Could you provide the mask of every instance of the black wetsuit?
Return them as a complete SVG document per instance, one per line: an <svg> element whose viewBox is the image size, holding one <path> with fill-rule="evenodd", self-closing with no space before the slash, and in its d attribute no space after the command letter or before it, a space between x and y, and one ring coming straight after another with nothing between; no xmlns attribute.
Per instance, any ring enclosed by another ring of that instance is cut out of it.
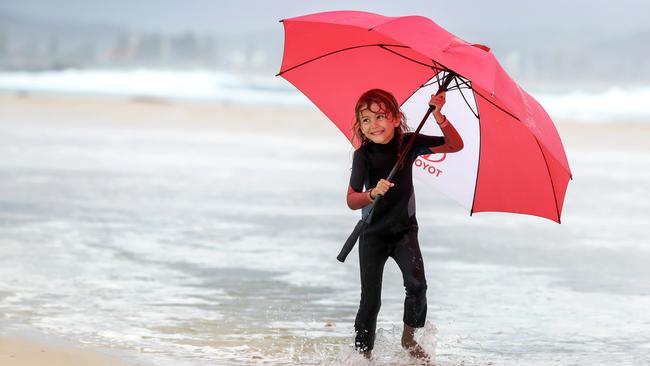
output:
<svg viewBox="0 0 650 366"><path fill-rule="evenodd" d="M405 324L415 328L424 326L427 311L426 292L427 288L422 257L417 238L418 225L415 215L415 200L412 179L412 165L417 156L432 153L428 148L442 145L445 141L445 137L418 135L408 157L390 182L395 184L375 207L372 221L360 236L359 249L361 288L361 300L355 323L356 338L355 343L357 349L365 351L373 349L374 345L377 317L380 306L383 269L387 258L392 256L401 270L406 291L403 320ZM356 150L354 154L350 185L357 192L374 188L379 180L387 178L398 157L398 148L397 139L393 138L388 144L377 144L370 142ZM402 140L405 146L412 134L408 132ZM363 208L363 214L371 207L369 205Z"/></svg>

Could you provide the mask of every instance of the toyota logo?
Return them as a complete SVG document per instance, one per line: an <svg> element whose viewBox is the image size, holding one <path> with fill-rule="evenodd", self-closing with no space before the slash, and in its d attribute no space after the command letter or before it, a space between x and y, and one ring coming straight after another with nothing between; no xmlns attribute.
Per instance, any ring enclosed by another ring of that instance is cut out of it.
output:
<svg viewBox="0 0 650 366"><path fill-rule="evenodd" d="M441 157L439 159L435 159L430 156L435 155L433 154L429 154L421 155L420 157L430 162L436 163L444 161L446 158L446 153L442 153Z"/></svg>

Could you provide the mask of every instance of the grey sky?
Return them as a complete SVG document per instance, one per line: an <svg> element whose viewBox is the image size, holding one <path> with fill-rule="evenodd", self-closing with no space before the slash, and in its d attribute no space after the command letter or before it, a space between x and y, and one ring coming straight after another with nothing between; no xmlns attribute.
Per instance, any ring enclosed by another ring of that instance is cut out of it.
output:
<svg viewBox="0 0 650 366"><path fill-rule="evenodd" d="M479 0L399 1L376 0L372 1L325 1L251 0L231 1L209 0L118 0L102 1L80 0L0 0L0 11L21 15L27 15L46 20L67 20L120 25L143 30L159 30L178 31L187 30L215 32L268 29L280 29L276 22L280 19L320 11L348 9L364 10L389 15L403 15L418 14L427 16L453 32L476 31L487 29L495 31L512 30L566 29L571 30L588 28L614 32L641 29L648 29L648 15L650 11L650 0L619 0L615 1L591 0L552 0L538 1L502 0L485 1Z"/></svg>

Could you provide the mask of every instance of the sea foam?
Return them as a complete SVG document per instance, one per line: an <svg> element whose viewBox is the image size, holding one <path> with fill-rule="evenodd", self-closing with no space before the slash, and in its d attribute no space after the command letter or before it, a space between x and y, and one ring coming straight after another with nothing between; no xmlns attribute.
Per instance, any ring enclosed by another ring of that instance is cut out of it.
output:
<svg viewBox="0 0 650 366"><path fill-rule="evenodd" d="M35 72L0 72L0 92L17 92L128 97L149 97L174 100L211 101L248 105L253 104L291 106L308 106L310 101L285 80L272 74L249 74L210 70L166 70L144 69L116 70L70 70ZM528 90L545 108L552 118L584 122L615 121L650 121L650 104L644 102L650 99L650 86L622 87L612 85L599 90L587 89L578 87L560 92L545 92Z"/></svg>

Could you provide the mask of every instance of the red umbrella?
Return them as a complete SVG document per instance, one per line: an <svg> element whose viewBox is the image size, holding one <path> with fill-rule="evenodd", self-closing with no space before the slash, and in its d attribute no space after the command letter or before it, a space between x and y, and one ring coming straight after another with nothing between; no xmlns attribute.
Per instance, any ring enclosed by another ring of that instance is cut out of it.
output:
<svg viewBox="0 0 650 366"><path fill-rule="evenodd" d="M387 17L372 13L353 11L332 11L282 20L285 31L285 46L280 75L306 95L341 131L353 143L354 106L359 96L369 89L379 88L392 92L407 115L416 118L424 114L429 96L437 90L444 76L451 73L456 74L448 88L444 112L464 139L464 149L456 154L423 156L414 162L414 173L469 209L471 213L488 211L511 212L540 216L559 222L566 190L571 173L561 140L552 121L539 103L512 80L486 46L468 43L445 30L429 19L421 16ZM432 123L423 127L422 134L440 135L437 125Z"/></svg>

